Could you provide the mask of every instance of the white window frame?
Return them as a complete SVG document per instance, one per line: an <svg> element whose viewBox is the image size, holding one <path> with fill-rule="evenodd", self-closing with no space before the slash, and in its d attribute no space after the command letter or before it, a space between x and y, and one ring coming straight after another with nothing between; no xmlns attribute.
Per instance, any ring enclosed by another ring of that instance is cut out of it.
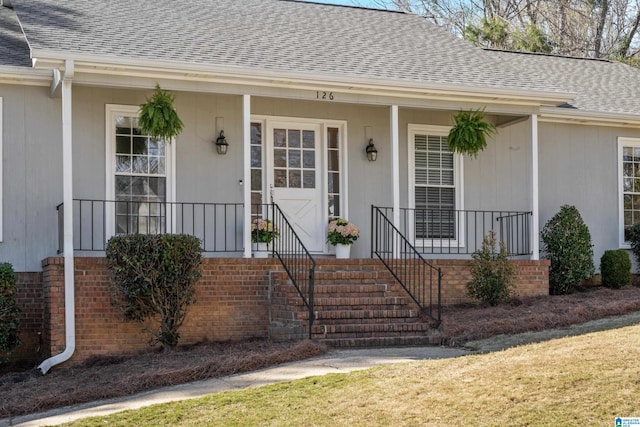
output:
<svg viewBox="0 0 640 427"><path fill-rule="evenodd" d="M625 241L624 234L624 202L623 161L623 147L640 148L640 138L622 137L618 137L618 143L617 162L618 166L617 170L618 188L618 198L619 242L619 248L630 249L631 247L629 242Z"/></svg>
<svg viewBox="0 0 640 427"><path fill-rule="evenodd" d="M3 132L3 99L4 98L0 97L0 242L3 242L3 194L4 196L3 187Z"/></svg>
<svg viewBox="0 0 640 427"><path fill-rule="evenodd" d="M408 191L409 189L408 199L409 209L415 209L415 135L447 136L451 128L450 126L427 125L415 124L408 124ZM419 246L448 248L449 247L464 247L465 243L464 236L465 236L464 221L460 221L456 217L456 232L457 234L455 239L433 239L415 238L415 226L411 217L408 225L409 239ZM454 177L455 199L455 210L464 210L464 168L463 156L459 153L454 153Z"/></svg>
<svg viewBox="0 0 640 427"><path fill-rule="evenodd" d="M113 202L115 200L116 137L114 129L115 117L119 115L134 117L139 117L139 112L140 108L136 106L112 104L106 104L105 111L105 139L106 181L105 200ZM176 164L175 160L176 156L176 145L175 138L172 138L171 142L165 145L166 194L166 202L175 202L176 188ZM115 234L115 208L114 203L111 203L106 206L105 228L107 239ZM172 212L167 214L168 220L173 223L167 225L167 230L175 230L175 215L172 208Z"/></svg>

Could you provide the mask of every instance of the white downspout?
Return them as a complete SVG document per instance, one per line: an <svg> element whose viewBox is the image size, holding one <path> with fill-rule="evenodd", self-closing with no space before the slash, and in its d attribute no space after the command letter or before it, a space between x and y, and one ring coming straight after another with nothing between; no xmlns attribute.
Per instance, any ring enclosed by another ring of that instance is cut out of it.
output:
<svg viewBox="0 0 640 427"><path fill-rule="evenodd" d="M250 228L251 220L251 107L251 95L243 95L242 102L243 103L242 110L243 147L244 152L243 163L243 187L244 191L243 195L244 207L244 258L252 258L252 248Z"/></svg>
<svg viewBox="0 0 640 427"><path fill-rule="evenodd" d="M75 302L73 225L72 141L72 81L74 74L74 62L66 59L64 75L62 79L62 115L63 169L64 243L63 250L64 254L65 322L65 341L66 347L63 352L47 359L38 366L44 376L53 366L60 364L70 359L75 350Z"/></svg>
<svg viewBox="0 0 640 427"><path fill-rule="evenodd" d="M539 152L538 129L538 118L537 114L531 114L531 167L532 171L531 175L532 179L532 189L531 193L532 211L532 224L531 228L532 250L531 260L540 260L540 254L539 243L540 239L539 234Z"/></svg>

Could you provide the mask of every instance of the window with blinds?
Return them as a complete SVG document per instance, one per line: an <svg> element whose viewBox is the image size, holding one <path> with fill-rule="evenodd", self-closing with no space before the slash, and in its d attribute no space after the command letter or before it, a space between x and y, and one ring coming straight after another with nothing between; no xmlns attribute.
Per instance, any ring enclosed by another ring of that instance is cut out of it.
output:
<svg viewBox="0 0 640 427"><path fill-rule="evenodd" d="M414 163L413 168L413 192L415 212L414 220L415 238L420 239L456 239L457 191L456 166L455 155L448 147L444 130L431 132L422 132L418 130L411 133Z"/></svg>

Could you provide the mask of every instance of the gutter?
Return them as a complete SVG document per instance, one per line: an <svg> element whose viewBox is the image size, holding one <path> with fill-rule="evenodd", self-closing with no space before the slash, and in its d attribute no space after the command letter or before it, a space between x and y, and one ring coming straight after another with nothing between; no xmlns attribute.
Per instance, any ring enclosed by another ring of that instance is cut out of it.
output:
<svg viewBox="0 0 640 427"><path fill-rule="evenodd" d="M466 97L478 98L478 102L495 102L504 100L524 104L547 105L560 105L574 100L576 94L572 92L539 89L535 90L512 88L470 86L377 78L366 78L327 73L298 72L285 70L270 70L238 66L199 64L174 61L124 58L122 57L76 53L70 56L76 63L77 73L100 74L145 77L156 79L166 78L171 79L203 81L219 81L230 84L245 84L272 87L286 86L316 90L320 88L367 94L383 93L389 96L412 96L427 97L431 96ZM62 57L68 57L69 53L37 49L32 49L34 68L49 68L61 66Z"/></svg>
<svg viewBox="0 0 640 427"><path fill-rule="evenodd" d="M64 73L61 81L62 91L62 124L63 156L63 192L64 214L64 243L63 247L64 257L64 285L65 307L65 350L61 353L45 360L37 367L44 376L52 367L60 364L70 359L75 351L75 291L74 268L73 225L72 147L72 107L71 90L74 73L74 62L66 59Z"/></svg>
<svg viewBox="0 0 640 427"><path fill-rule="evenodd" d="M562 123L600 126L621 127L627 127L636 128L640 127L640 115L632 114L588 111L558 107L540 107L540 122Z"/></svg>

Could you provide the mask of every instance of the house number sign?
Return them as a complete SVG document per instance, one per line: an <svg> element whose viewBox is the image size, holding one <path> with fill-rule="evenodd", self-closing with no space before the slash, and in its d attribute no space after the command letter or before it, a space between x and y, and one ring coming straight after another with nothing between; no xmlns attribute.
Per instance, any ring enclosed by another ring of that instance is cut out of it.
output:
<svg viewBox="0 0 640 427"><path fill-rule="evenodd" d="M316 99L327 100L334 100L334 96L333 92L321 91L317 91L316 94Z"/></svg>

